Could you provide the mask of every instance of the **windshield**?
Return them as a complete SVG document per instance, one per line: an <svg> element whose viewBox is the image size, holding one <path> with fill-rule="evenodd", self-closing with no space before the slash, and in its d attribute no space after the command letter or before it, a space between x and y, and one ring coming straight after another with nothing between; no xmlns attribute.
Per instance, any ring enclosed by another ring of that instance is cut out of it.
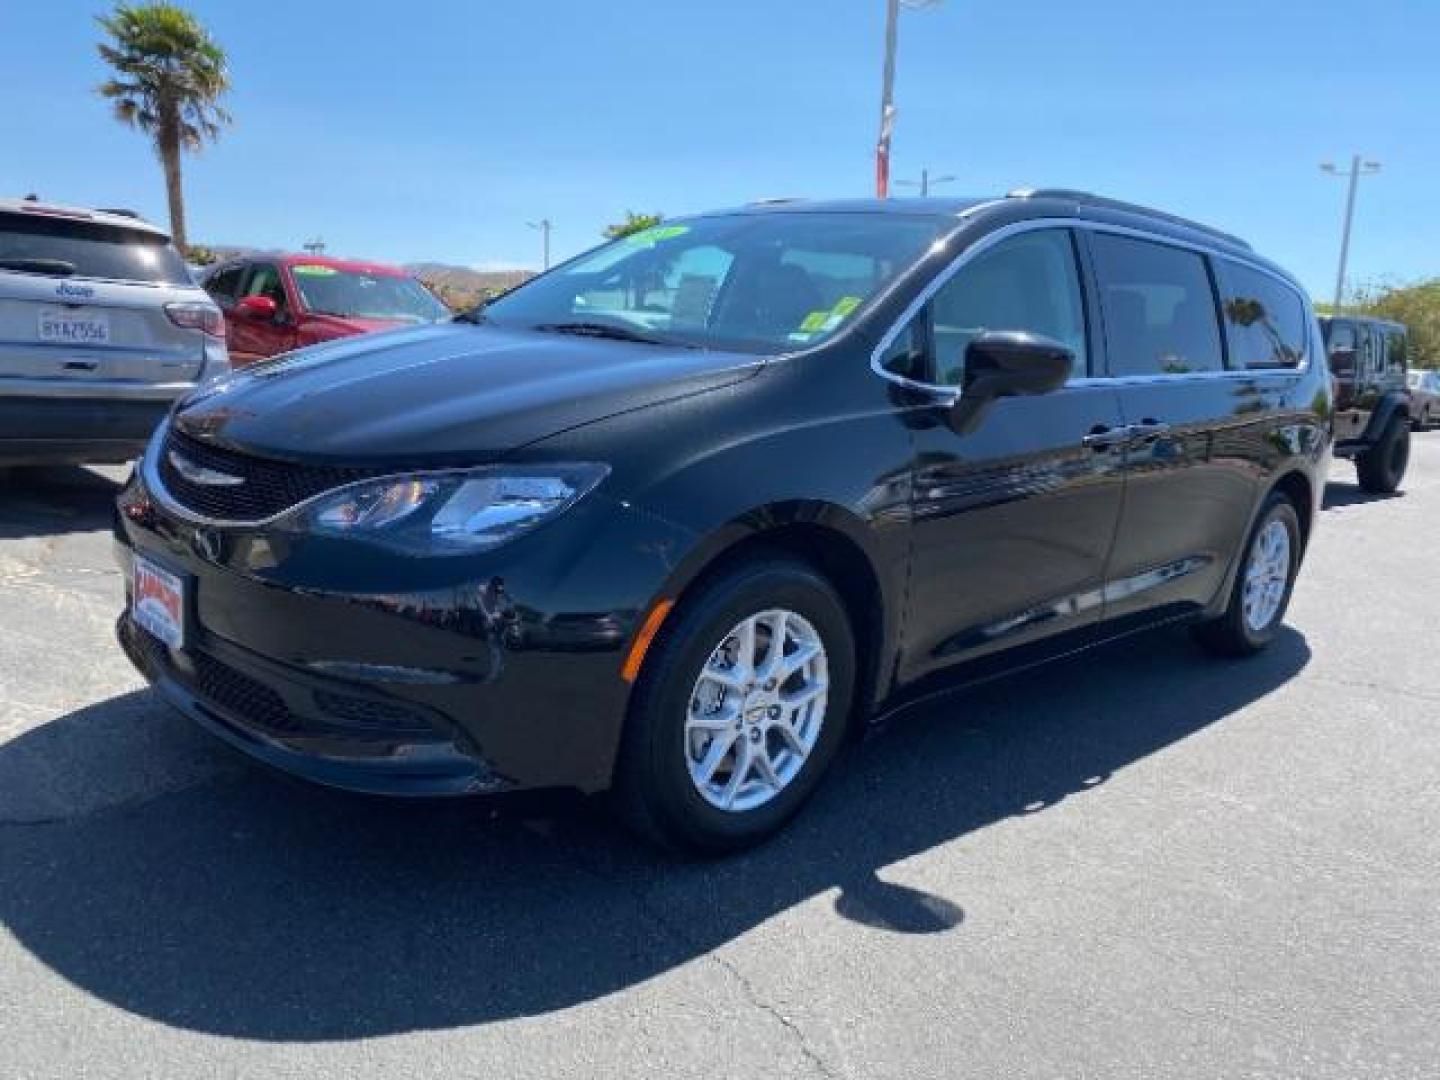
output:
<svg viewBox="0 0 1440 1080"><path fill-rule="evenodd" d="M402 276L345 270L326 265L295 264L291 268L292 277L306 310L312 313L336 316L419 323L439 321L449 316L448 309L416 280Z"/></svg>
<svg viewBox="0 0 1440 1080"><path fill-rule="evenodd" d="M621 334L679 344L754 352L788 351L812 345L835 333L889 281L917 261L954 222L944 217L870 213L771 213L708 217L655 226L592 251L524 285L485 307L482 320L508 327L554 330L613 327Z"/></svg>
<svg viewBox="0 0 1440 1080"><path fill-rule="evenodd" d="M0 271L14 271L60 277L78 277L166 284L193 284L182 258L163 236L145 231L71 218L16 213L0 215Z"/></svg>

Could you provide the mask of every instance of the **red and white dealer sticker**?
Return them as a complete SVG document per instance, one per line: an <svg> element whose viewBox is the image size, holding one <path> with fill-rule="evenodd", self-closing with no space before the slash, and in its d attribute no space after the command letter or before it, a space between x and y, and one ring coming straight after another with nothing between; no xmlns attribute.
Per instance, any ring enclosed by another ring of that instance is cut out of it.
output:
<svg viewBox="0 0 1440 1080"><path fill-rule="evenodd" d="M184 582L182 578L158 566L137 553L134 559L131 614L135 622L170 648L182 648L184 643Z"/></svg>

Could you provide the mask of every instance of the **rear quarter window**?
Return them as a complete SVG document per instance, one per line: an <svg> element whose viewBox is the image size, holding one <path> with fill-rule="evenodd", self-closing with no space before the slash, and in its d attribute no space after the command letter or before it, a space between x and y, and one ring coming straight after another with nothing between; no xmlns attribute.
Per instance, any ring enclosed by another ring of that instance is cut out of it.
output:
<svg viewBox="0 0 1440 1080"><path fill-rule="evenodd" d="M24 272L56 277L76 277L164 284L193 284L190 274L178 252L165 238L153 233L98 222L18 213L0 215L0 272Z"/></svg>
<svg viewBox="0 0 1440 1080"><path fill-rule="evenodd" d="M1304 301L1297 292L1273 276L1227 259L1216 259L1222 298L1222 308L1232 368L1289 368L1298 366L1306 353L1306 317Z"/></svg>

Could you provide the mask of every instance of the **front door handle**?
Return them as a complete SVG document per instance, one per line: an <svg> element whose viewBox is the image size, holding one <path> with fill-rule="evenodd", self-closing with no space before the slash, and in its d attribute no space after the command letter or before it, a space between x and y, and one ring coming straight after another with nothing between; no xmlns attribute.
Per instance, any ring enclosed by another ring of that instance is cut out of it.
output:
<svg viewBox="0 0 1440 1080"><path fill-rule="evenodd" d="M1090 432L1082 438L1082 445L1093 450L1103 450L1122 445L1129 441L1133 435L1131 426L1124 426L1112 428L1104 425L1096 425Z"/></svg>

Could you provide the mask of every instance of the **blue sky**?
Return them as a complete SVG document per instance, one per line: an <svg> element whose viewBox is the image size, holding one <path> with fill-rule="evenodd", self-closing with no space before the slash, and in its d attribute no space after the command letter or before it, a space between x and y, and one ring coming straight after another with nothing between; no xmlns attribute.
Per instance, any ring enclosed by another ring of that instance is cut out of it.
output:
<svg viewBox="0 0 1440 1080"><path fill-rule="evenodd" d="M292 248L318 232L336 253L407 262L429 260L479 265L538 265L541 243L525 222L551 217L557 258L595 244L600 228L628 208L677 214L774 195L865 196L872 187L883 0L728 0L723 4L558 0L384 4L304 2L281 6L196 1L192 7L231 54L235 124L221 142L185 164L192 240ZM1351 270L1356 281L1440 275L1440 226L1434 209L1440 165L1439 5L1432 0L1219 0L1203 6L1134 0L1030 0L1024 4L950 0L902 16L893 175L917 176L922 164L960 178L943 191L984 195L1023 185L1069 185L1154 204L1239 233L1297 273L1320 299L1332 292L1344 184L1317 171L1317 162L1361 152L1384 162L1384 172L1362 182ZM116 125L92 88L105 74L95 52L97 3L0 1L0 191L86 204L128 205L165 222L162 175L143 138Z"/></svg>

